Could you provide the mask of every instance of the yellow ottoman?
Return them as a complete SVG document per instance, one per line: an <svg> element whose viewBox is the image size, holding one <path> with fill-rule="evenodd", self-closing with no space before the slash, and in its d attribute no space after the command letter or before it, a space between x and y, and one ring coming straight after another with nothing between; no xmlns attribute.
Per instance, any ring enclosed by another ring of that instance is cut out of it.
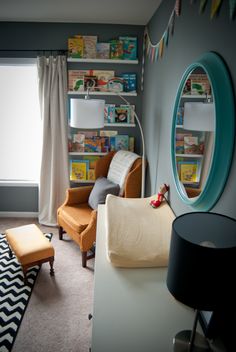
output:
<svg viewBox="0 0 236 352"><path fill-rule="evenodd" d="M49 262L50 266L50 274L54 275L53 263L54 261L54 249L52 245L37 226L34 224L30 224L28 225L22 226L6 230L6 238L8 242L9 248L9 253L12 258L12 251L14 252L20 264L21 264L24 276L24 282L27 283L26 273L29 268L36 265L40 265L45 262Z"/></svg>

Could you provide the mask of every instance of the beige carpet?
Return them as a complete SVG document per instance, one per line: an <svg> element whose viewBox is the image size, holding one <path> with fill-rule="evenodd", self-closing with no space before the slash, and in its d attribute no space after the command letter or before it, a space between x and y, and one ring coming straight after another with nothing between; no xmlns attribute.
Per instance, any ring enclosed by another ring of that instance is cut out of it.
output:
<svg viewBox="0 0 236 352"><path fill-rule="evenodd" d="M92 321L88 321L88 314L93 312L93 278L94 260L88 261L88 268L84 269L81 265L81 255L79 247L65 234L62 242L58 238L57 228L39 226L43 232L53 232L52 243L55 249L55 277L49 276L49 263L43 264L38 276L27 308L13 347L12 352L88 352L91 344L91 337ZM32 223L38 224L36 219L8 218L0 218L0 232L4 233L5 229Z"/></svg>

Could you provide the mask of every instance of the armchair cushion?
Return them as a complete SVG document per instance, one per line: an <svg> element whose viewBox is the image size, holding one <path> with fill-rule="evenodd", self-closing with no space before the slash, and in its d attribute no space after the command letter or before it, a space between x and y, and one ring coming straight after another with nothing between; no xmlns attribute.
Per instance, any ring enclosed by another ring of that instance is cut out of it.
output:
<svg viewBox="0 0 236 352"><path fill-rule="evenodd" d="M96 180L93 188L90 194L88 201L88 203L91 208L96 210L98 206L98 204L103 204L105 203L107 194L118 195L120 190L120 189L119 185L114 183L110 181L106 178L105 177L101 177Z"/></svg>

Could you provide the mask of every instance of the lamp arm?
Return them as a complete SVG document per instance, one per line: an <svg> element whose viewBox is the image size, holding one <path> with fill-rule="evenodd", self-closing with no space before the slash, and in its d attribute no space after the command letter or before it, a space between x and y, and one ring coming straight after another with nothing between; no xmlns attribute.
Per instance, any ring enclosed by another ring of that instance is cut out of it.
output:
<svg viewBox="0 0 236 352"><path fill-rule="evenodd" d="M129 102L122 96L119 93L115 92L126 104L130 106L133 111L135 117L137 121L140 131L142 142L142 175L141 192L141 197L144 198L145 194L145 146L143 130L139 119L135 111Z"/></svg>

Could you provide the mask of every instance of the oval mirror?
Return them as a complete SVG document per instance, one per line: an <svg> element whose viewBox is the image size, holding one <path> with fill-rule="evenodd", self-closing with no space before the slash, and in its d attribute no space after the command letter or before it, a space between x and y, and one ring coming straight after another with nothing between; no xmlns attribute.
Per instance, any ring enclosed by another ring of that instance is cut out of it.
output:
<svg viewBox="0 0 236 352"><path fill-rule="evenodd" d="M211 52L205 54L198 60L188 67L183 76L180 83L177 94L174 108L171 141L172 167L175 182L178 193L184 203L191 206L197 210L204 211L210 210L219 198L223 190L229 171L233 152L235 128L234 105L233 91L229 74L223 61L217 54Z"/></svg>

